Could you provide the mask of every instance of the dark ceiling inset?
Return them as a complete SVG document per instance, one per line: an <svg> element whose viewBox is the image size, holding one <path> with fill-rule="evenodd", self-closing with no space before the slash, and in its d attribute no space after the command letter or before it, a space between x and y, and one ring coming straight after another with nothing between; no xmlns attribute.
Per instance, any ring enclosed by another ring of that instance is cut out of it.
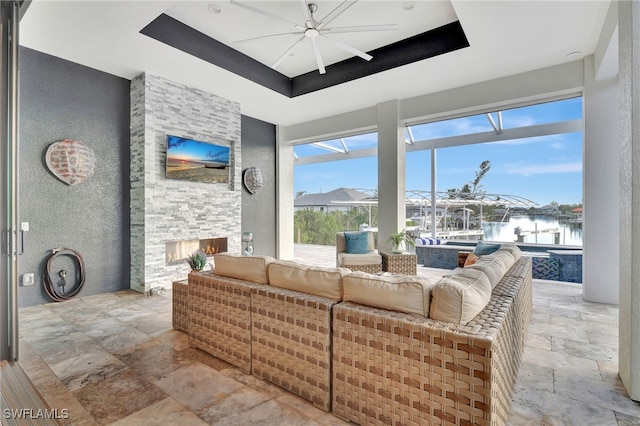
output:
<svg viewBox="0 0 640 426"><path fill-rule="evenodd" d="M144 28L140 33L241 76L290 98L306 94L370 75L470 46L459 21L454 22L383 47L368 52L374 57L368 62L356 57L344 60L326 67L327 74L319 74L317 70L290 78L259 62L165 14L162 14Z"/></svg>
<svg viewBox="0 0 640 426"><path fill-rule="evenodd" d="M291 98L291 83L290 78L257 61L202 33L165 14L161 14L139 32L175 48L248 79Z"/></svg>

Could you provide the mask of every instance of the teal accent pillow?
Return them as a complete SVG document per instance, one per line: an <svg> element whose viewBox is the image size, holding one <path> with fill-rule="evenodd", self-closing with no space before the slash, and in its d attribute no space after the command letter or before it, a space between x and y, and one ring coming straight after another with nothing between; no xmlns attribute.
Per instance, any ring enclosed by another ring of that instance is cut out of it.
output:
<svg viewBox="0 0 640 426"><path fill-rule="evenodd" d="M365 254L369 252L368 247L368 232L345 232L346 252L352 254Z"/></svg>
<svg viewBox="0 0 640 426"><path fill-rule="evenodd" d="M478 242L473 252L475 255L479 256L491 254L498 250L499 249L501 245L499 244L490 244L482 242Z"/></svg>

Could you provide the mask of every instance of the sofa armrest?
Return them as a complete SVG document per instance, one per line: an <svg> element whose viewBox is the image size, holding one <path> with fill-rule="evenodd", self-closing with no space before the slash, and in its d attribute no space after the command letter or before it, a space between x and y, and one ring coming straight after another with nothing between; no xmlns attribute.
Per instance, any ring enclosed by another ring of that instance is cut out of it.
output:
<svg viewBox="0 0 640 426"><path fill-rule="evenodd" d="M336 235L336 254L346 252L346 242L344 232L338 232Z"/></svg>

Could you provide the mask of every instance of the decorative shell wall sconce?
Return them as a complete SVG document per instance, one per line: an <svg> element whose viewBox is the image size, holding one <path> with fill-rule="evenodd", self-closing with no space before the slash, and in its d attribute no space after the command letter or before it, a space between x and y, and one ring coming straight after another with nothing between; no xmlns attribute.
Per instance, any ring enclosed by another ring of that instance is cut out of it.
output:
<svg viewBox="0 0 640 426"><path fill-rule="evenodd" d="M48 147L46 154L46 164L50 171L59 179L63 182L71 186L84 182L93 176L96 166L96 157L94 151L81 141L66 139L61 141L55 142Z"/></svg>
<svg viewBox="0 0 640 426"><path fill-rule="evenodd" d="M263 187L264 179L262 173L260 169L256 167L248 167L244 172L243 181L246 188L250 193L254 195L258 193Z"/></svg>

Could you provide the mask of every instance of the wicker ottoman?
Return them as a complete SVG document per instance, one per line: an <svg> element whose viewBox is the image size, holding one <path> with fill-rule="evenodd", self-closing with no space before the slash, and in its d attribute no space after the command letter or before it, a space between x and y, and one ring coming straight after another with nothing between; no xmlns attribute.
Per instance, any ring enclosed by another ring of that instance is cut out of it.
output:
<svg viewBox="0 0 640 426"><path fill-rule="evenodd" d="M355 272L355 271L359 271L374 274L380 272L381 272L382 268L381 264L358 265L350 265L344 264L340 266L343 267Z"/></svg>
<svg viewBox="0 0 640 426"><path fill-rule="evenodd" d="M417 275L417 255L409 253L393 253L381 252L382 258L382 270L386 272L405 275Z"/></svg>

